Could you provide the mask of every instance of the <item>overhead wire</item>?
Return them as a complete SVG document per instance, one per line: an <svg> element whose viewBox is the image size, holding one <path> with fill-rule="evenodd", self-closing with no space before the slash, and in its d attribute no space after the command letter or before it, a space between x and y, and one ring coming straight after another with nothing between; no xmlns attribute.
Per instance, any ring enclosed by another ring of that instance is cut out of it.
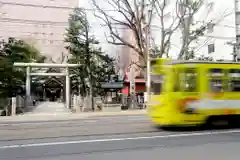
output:
<svg viewBox="0 0 240 160"><path fill-rule="evenodd" d="M89 8L77 7L79 6L74 7L62 6L64 5L60 6L56 6L56 4L52 5L48 5L32 4L23 3L11 2L6 2L0 1L0 6L3 5L11 5L24 6L29 7L44 8L60 9L66 9L71 10L76 8L76 7L81 9L85 11L95 11L97 10L93 8ZM117 10L107 9L103 9L103 11L108 12L112 12Z"/></svg>

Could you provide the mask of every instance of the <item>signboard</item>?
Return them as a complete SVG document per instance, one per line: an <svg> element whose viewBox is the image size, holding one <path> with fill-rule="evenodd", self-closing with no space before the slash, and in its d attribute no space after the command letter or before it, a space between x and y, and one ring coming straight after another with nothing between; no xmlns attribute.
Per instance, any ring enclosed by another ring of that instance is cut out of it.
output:
<svg viewBox="0 0 240 160"><path fill-rule="evenodd" d="M151 75L151 81L155 83L163 83L163 76L161 75Z"/></svg>
<svg viewBox="0 0 240 160"><path fill-rule="evenodd" d="M124 87L123 83L122 82L118 82L110 83L112 82L108 83L104 83L100 86L103 88L114 89L120 89Z"/></svg>

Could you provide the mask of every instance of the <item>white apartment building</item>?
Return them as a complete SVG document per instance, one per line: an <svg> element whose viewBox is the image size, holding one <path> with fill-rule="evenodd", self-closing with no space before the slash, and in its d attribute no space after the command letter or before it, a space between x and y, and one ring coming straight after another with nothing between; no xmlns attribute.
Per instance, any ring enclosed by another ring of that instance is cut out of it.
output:
<svg viewBox="0 0 240 160"><path fill-rule="evenodd" d="M61 61L62 53L67 54L66 49L65 51L64 37L66 29L68 26L68 21L69 15L78 4L78 0L16 0L0 0L0 38L14 37L25 40L29 43L35 46L39 49L41 53L57 62Z"/></svg>
<svg viewBox="0 0 240 160"><path fill-rule="evenodd" d="M201 24L212 21L214 23L208 26L208 28L204 36L200 37L198 40L191 44L191 46L194 50L196 55L201 56L199 55L211 56L215 59L227 59L232 60L233 47L228 44L230 42L235 42L235 20L234 5L234 1L207 0L205 0L204 4L195 17L194 20L196 23ZM173 36L171 40L171 45L170 54L169 54L172 58L176 58L179 52L181 44L180 37L181 39L181 35L178 31ZM153 32L152 34L156 40L155 41L156 43L160 42L160 38L161 38L159 30L157 28L153 28ZM174 8L175 0L171 0L173 7L169 7L170 14L174 13L172 8ZM166 18L165 22L170 21L172 17Z"/></svg>
<svg viewBox="0 0 240 160"><path fill-rule="evenodd" d="M210 55L215 59L225 59L232 60L233 58L232 54L233 52L233 46L229 45L229 42L235 42L236 37L235 22L234 0L231 1L207 0L205 4L205 8L203 9L201 14L205 16L206 17L205 21L211 21L212 19L213 23L209 25L207 30L205 34L200 40L200 46L196 49L195 48L196 54ZM197 42L195 45L198 44Z"/></svg>

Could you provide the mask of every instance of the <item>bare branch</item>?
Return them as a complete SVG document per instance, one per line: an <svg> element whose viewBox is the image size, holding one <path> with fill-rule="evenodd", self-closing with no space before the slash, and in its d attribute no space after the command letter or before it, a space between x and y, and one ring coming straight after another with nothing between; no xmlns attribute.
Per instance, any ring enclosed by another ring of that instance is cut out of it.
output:
<svg viewBox="0 0 240 160"><path fill-rule="evenodd" d="M144 64L142 64L138 61L131 61L131 62L128 67L133 66L131 65L135 65L140 68L146 68L146 65Z"/></svg>
<svg viewBox="0 0 240 160"><path fill-rule="evenodd" d="M180 21L182 28L182 42L180 52L178 56L178 59L182 59L184 55L185 57L183 58L188 59L188 48L191 42L195 40L200 36L201 36L206 29L206 25L203 25L193 31L190 31L191 28L193 24L193 18L194 16L199 10L202 6L204 0L196 1L187 1L179 0L180 14L181 16Z"/></svg>
<svg viewBox="0 0 240 160"><path fill-rule="evenodd" d="M135 51L141 58L145 60L146 56L145 54L146 40L144 36L144 30L143 32L144 26L144 22L146 19L146 12L147 8L145 2L147 0L133 0L133 4L134 5L130 4L129 0L115 0L107 1L116 12L120 14L123 18L123 20L120 20L111 15L106 13L97 3L96 0L92 0L93 4L96 9L98 13L97 15L95 12L95 16L103 21L106 26L108 27L110 34L110 39L108 38L107 42L116 45L124 45L129 47ZM119 26L123 27L124 28L129 31L132 35L134 39L135 40L129 40L119 34ZM148 22L149 23L151 23L151 17ZM152 17L152 12L151 14L150 14Z"/></svg>
<svg viewBox="0 0 240 160"><path fill-rule="evenodd" d="M96 4L95 0L93 0L94 2L94 4L98 11L99 12L103 15L103 17L98 15L99 14L94 13L95 16L103 21L104 21L105 25L109 28L111 40L107 39L107 42L111 44L118 45L126 45L131 48L137 52L139 52L138 48L137 48L130 43L125 40L125 39L121 37L116 28L115 26L114 28L114 23L117 24L131 28L131 25L122 21L118 20L111 16L107 14Z"/></svg>
<svg viewBox="0 0 240 160"><path fill-rule="evenodd" d="M196 40L200 37L204 35L206 30L207 30L209 25L211 24L214 26L215 26L222 21L225 17L229 16L232 12L230 13L226 13L226 10L223 12L219 19L214 22L215 21L210 20L206 22L203 21L201 25L195 29L194 30L190 30L191 27L194 26L193 17L199 10L202 7L200 6L204 3L201 1L200 1L196 4L189 4L189 5L192 10L190 13L189 18L186 24L186 20L185 23L183 26L182 35L183 39L182 40L182 44L179 55L178 56L179 59L182 59L184 55L185 60L186 59L188 59L190 55L188 55L189 46L192 42ZM207 38L204 43L208 40ZM184 23L184 20L183 22L180 23Z"/></svg>

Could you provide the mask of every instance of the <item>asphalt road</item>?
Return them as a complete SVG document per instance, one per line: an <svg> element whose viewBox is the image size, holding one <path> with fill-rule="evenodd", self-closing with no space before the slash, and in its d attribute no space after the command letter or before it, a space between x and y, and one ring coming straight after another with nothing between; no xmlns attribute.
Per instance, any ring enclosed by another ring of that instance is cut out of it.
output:
<svg viewBox="0 0 240 160"><path fill-rule="evenodd" d="M106 160L134 159L143 160L150 159L154 160L161 159L173 160L180 159L188 160L192 159L199 160L205 159L220 160L238 160L240 156L239 147L240 149L240 130L236 129L228 130L206 131L178 132L172 132L162 131L153 127L147 118L143 116L134 116L124 117L121 116L117 117L96 118L72 121L48 122L43 123L39 122L22 123L0 124L0 159L3 160L83 160Z"/></svg>

